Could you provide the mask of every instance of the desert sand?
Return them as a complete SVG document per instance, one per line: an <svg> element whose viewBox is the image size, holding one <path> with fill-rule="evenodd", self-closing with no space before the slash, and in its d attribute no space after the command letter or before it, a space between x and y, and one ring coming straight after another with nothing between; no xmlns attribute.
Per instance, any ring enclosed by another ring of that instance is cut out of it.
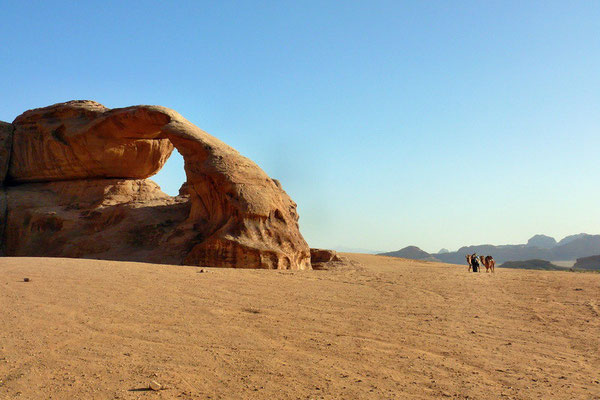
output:
<svg viewBox="0 0 600 400"><path fill-rule="evenodd" d="M50 258L0 258L0 399L382 399L394 398L521 399L600 399L600 274L497 269L496 274L466 273L466 267L358 254L344 254L348 265L327 271L240 270L190 267L127 262ZM163 390L147 391L150 381L161 383Z"/></svg>

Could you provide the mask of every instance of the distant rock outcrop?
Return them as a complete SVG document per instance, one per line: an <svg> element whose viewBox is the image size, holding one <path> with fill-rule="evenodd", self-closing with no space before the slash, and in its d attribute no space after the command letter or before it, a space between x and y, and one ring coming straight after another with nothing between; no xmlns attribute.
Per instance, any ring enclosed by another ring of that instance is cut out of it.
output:
<svg viewBox="0 0 600 400"><path fill-rule="evenodd" d="M445 248L443 248L439 250L437 254L444 254L449 253L449 250Z"/></svg>
<svg viewBox="0 0 600 400"><path fill-rule="evenodd" d="M578 258L573 266L574 269L596 270L600 271L600 255L596 255L594 256Z"/></svg>
<svg viewBox="0 0 600 400"><path fill-rule="evenodd" d="M437 258L415 246L408 246L404 248L397 251L388 252L378 254L381 255L418 260L433 261L439 261Z"/></svg>
<svg viewBox="0 0 600 400"><path fill-rule="evenodd" d="M549 249L553 247L557 244L556 240L552 237L540 234L539 234L532 237L528 240L527 245L529 247L536 247L540 248Z"/></svg>
<svg viewBox="0 0 600 400"><path fill-rule="evenodd" d="M544 270L558 270L565 271L566 269L553 264L549 261L536 259L520 261L507 261L498 267L504 268L521 269Z"/></svg>
<svg viewBox="0 0 600 400"><path fill-rule="evenodd" d="M2 217L1 244L7 256L53 256L145 261L193 265L250 268L311 269L310 250L299 230L296 206L277 181L268 177L257 165L224 143L196 127L173 110L158 106L136 106L111 110L93 101L73 101L24 112L12 124L0 123L0 177L3 182L0 199ZM187 180L179 197L169 197L155 183L147 179L163 166L174 147L183 155Z"/></svg>

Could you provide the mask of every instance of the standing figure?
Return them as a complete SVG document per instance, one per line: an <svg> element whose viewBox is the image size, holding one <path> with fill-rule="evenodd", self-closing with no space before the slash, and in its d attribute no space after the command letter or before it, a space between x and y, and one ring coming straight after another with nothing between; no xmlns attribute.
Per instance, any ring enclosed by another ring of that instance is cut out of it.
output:
<svg viewBox="0 0 600 400"><path fill-rule="evenodd" d="M473 272L480 272L480 265L479 260L476 253L473 253L471 256L471 265Z"/></svg>

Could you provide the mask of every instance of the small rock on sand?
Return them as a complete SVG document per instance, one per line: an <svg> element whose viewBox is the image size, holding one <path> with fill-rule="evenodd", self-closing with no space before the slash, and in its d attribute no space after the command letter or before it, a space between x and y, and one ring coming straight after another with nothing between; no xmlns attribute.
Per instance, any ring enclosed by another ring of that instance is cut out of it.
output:
<svg viewBox="0 0 600 400"><path fill-rule="evenodd" d="M154 380L150 382L149 387L152 390L157 391L162 389L162 385Z"/></svg>

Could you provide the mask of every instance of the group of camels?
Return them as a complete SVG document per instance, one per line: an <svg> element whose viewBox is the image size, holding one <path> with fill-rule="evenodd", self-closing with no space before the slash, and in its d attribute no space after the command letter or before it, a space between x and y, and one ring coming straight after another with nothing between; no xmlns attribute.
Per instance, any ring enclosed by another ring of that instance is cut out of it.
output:
<svg viewBox="0 0 600 400"><path fill-rule="evenodd" d="M478 261L477 256L474 252L474 254L467 254L466 257L469 266L468 271L470 271L473 269L474 272L481 272L481 268L477 268L481 265L485 266L486 270L486 273L490 271L494 274L495 266L495 261L492 256L480 256ZM476 262L478 266L474 267L474 265Z"/></svg>

